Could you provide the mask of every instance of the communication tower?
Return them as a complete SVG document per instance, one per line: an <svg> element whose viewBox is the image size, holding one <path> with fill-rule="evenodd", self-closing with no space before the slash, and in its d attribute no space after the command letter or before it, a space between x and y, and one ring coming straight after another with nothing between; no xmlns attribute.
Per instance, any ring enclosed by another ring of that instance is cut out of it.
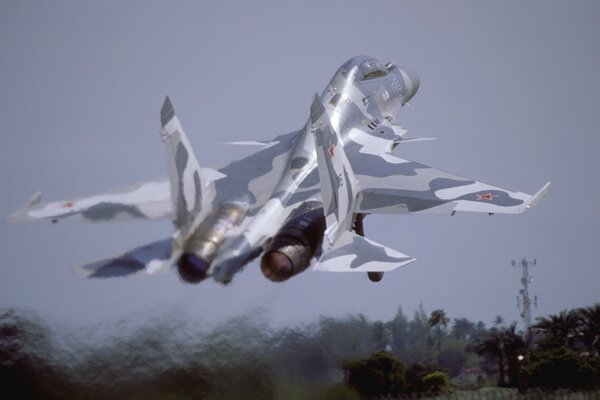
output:
<svg viewBox="0 0 600 400"><path fill-rule="evenodd" d="M522 272L521 281L522 287L519 291L519 295L517 297L517 301L518 307L521 312L520 315L523 320L526 338L529 338L529 330L531 323L531 310L532 306L537 307L537 295L531 298L529 292L529 284L533 281L529 274L529 267L537 265L536 258L532 262L524 258L520 261L511 260L511 265L514 267L522 267Z"/></svg>

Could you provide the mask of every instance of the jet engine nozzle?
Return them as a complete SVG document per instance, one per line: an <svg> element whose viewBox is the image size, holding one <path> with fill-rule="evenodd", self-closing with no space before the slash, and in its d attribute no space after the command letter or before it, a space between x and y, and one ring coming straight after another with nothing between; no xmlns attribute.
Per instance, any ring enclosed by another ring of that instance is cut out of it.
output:
<svg viewBox="0 0 600 400"><path fill-rule="evenodd" d="M278 251L270 251L264 255L261 262L261 270L266 278L272 281L278 282L286 280L293 275L294 265L288 256Z"/></svg>
<svg viewBox="0 0 600 400"><path fill-rule="evenodd" d="M211 213L206 218L187 239L185 243L185 250L178 263L178 270L183 280L190 283L197 283L205 278L210 267L218 252L220 247L226 238L230 230L239 225L245 215L247 208L247 203L236 202L232 203L222 204Z"/></svg>
<svg viewBox="0 0 600 400"><path fill-rule="evenodd" d="M192 253L184 253L180 258L177 264L178 270L180 276L185 282L190 283L198 283L205 279L210 266L210 264L206 261Z"/></svg>
<svg viewBox="0 0 600 400"><path fill-rule="evenodd" d="M261 270L266 278L276 282L281 282L305 270L310 264L312 258L322 242L325 229L325 221L322 204L318 202L310 202L302 205L292 212L285 223L272 240L261 260Z"/></svg>

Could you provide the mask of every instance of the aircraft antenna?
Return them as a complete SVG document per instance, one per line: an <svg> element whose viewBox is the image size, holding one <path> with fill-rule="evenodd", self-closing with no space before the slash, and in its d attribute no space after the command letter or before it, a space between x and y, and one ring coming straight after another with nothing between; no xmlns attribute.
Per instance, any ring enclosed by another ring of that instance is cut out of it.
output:
<svg viewBox="0 0 600 400"><path fill-rule="evenodd" d="M524 258L520 261L511 260L511 265L514 267L518 267L522 268L521 282L522 286L517 297L517 303L518 307L521 312L520 315L523 321L525 330L525 336L528 342L530 339L530 334L529 329L531 325L531 310L532 306L537 307L537 295L532 298L530 296L529 289L529 285L533 280L529 273L529 267L534 266L537 264L536 258L531 261Z"/></svg>

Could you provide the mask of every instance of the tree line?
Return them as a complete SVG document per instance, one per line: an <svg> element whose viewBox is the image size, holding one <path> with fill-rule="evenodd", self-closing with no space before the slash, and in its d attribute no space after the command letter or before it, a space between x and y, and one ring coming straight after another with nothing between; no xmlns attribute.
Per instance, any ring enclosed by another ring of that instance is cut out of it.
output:
<svg viewBox="0 0 600 400"><path fill-rule="evenodd" d="M173 315L166 315L138 324L129 324L121 321L75 334L66 334L32 313L12 309L0 310L0 386L9 398L132 398L159 399L216 398L220 399L241 398L276 399L397 397L409 393L426 395L493 385L515 387L525 390L529 388L586 390L596 388L600 382L599 334L600 330L600 303L538 319L529 332L517 332L515 324L507 324L498 316L490 326L464 318L449 318L442 309L426 313L421 305L409 319L400 307L393 319L386 321L372 321L360 314L340 318L322 317L317 321L292 327L274 328L260 315L250 315L229 320L209 330Z"/></svg>
<svg viewBox="0 0 600 400"><path fill-rule="evenodd" d="M517 332L516 323L506 324L499 315L488 329L482 322L475 323L465 318L455 318L452 322L443 310L437 309L427 315L421 306L417 311L412 320L408 320L400 310L394 319L385 324L374 323L377 339L382 337L378 332L387 329L386 340L382 338L380 348L385 342L387 353L380 352L366 358L345 364L347 383L365 398L382 397L397 397L407 393L433 395L448 393L455 388L472 389L491 384L489 379L495 379L496 386L517 388L521 391L567 389L572 391L600 389L600 303L592 306L563 311L558 314L538 318L527 332ZM454 380L454 384L450 383L444 373ZM405 364L409 366L405 373Z"/></svg>

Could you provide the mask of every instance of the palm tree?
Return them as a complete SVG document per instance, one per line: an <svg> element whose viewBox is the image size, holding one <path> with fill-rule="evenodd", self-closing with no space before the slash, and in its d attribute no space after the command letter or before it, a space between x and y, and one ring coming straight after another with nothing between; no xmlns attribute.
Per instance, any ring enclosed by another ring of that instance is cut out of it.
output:
<svg viewBox="0 0 600 400"><path fill-rule="evenodd" d="M519 373L519 355L526 349L526 344L522 336L516 332L516 322L507 327L499 328L495 327L491 328L486 338L475 346L476 352L481 355L488 354L498 363L498 378L497 380L498 386L516 386ZM508 374L508 382L505 381Z"/></svg>
<svg viewBox="0 0 600 400"><path fill-rule="evenodd" d="M484 356L482 355L488 354L492 359L496 360L498 367L498 377L497 382L498 386L504 386L505 380L505 367L504 344L502 339L500 330L495 327L490 329L486 338L476 345L475 349L478 354Z"/></svg>
<svg viewBox="0 0 600 400"><path fill-rule="evenodd" d="M541 317L537 318L537 322L531 327L533 331L538 333L543 336L542 346L548 348L552 348L566 345L572 348L576 340L580 339L582 328L582 318L580 313L574 310L570 311L563 310L559 314L546 317Z"/></svg>
<svg viewBox="0 0 600 400"><path fill-rule="evenodd" d="M521 333L516 332L516 323L512 323L509 327L503 329L501 333L501 339L503 342L504 355L507 369L508 381L508 386L514 387L518 386L518 383L520 364L519 356L525 352L527 345Z"/></svg>
<svg viewBox="0 0 600 400"><path fill-rule="evenodd" d="M438 364L440 363L441 355L441 351L442 329L446 328L448 324L449 320L446 316L445 311L441 309L437 309L432 311L428 320L429 326L433 328L437 326L438 334L438 343L437 341L438 349Z"/></svg>
<svg viewBox="0 0 600 400"><path fill-rule="evenodd" d="M596 305L578 309L577 312L580 317L580 326L582 339L587 349L593 353L600 354L600 303L594 304Z"/></svg>
<svg viewBox="0 0 600 400"><path fill-rule="evenodd" d="M476 324L466 318L454 318L454 322L451 331L451 335L456 339L469 340L472 336L476 329Z"/></svg>

